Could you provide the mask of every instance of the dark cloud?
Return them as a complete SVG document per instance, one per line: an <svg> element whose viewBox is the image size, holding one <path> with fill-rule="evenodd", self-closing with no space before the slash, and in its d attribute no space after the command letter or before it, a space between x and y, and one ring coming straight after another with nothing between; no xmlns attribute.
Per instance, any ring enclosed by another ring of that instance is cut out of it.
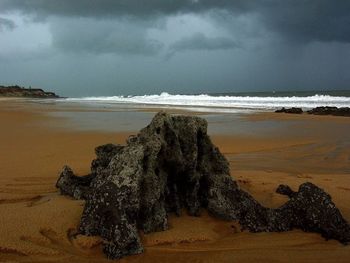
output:
<svg viewBox="0 0 350 263"><path fill-rule="evenodd" d="M77 0L62 0L58 1L54 0L28 0L24 1L20 0L0 0L0 8L3 12L10 11L18 11L29 14L33 14L39 17L46 17L51 15L60 16L89 17L107 17L132 16L141 18L168 15L173 15L181 13L195 13L208 12L214 10L226 10L229 15L254 14L259 16L262 23L269 29L282 35L290 40L301 41L327 41L350 42L350 1L346 0L339 0L335 1L329 0L252 0L248 1L244 0L156 0L149 1L129 0L97 0L93 1Z"/></svg>
<svg viewBox="0 0 350 263"><path fill-rule="evenodd" d="M16 26L14 22L12 20L0 17L0 31L7 29L8 30L13 30Z"/></svg>
<svg viewBox="0 0 350 263"><path fill-rule="evenodd" d="M235 1L221 0L217 1L201 0L153 0L149 1L129 0L93 0L89 1L83 0L62 0L58 1L54 0L25 0L2 0L0 3L0 8L5 11L19 10L25 13L36 13L41 16L57 15L70 16L88 16L101 17L120 15L146 16L159 14L162 15L169 15L178 13L197 12L203 11L215 8L245 9L251 4L247 4L244 0Z"/></svg>
<svg viewBox="0 0 350 263"><path fill-rule="evenodd" d="M261 17L261 20L266 27L271 30L279 33L284 36L289 40L306 42L313 41L319 41L328 42L332 41L343 42L350 42L350 1L346 0L340 0L336 1L328 0L289 0L285 1L269 1L268 5L261 6L258 11Z"/></svg>
<svg viewBox="0 0 350 263"><path fill-rule="evenodd" d="M142 24L136 23L127 23L117 20L98 20L86 18L76 19L67 18L65 19L54 19L51 23L52 43L54 47L65 52L81 53L104 54L112 53L117 54L140 55L153 55L158 53L163 48L163 44L157 40L151 39L147 36L145 28Z"/></svg>
<svg viewBox="0 0 350 263"><path fill-rule="evenodd" d="M240 47L240 45L235 41L229 38L225 37L208 37L203 34L199 32L189 37L185 37L171 44L168 51L167 58L169 58L178 52L186 51L201 50L226 50Z"/></svg>
<svg viewBox="0 0 350 263"><path fill-rule="evenodd" d="M32 62L48 60L52 58L56 55L54 51L51 49L47 47L40 47L40 49L33 50L27 51L29 50L17 49L15 51L7 52L0 52L0 61L3 62L7 63L14 62Z"/></svg>
<svg viewBox="0 0 350 263"><path fill-rule="evenodd" d="M62 95L104 95L157 93L164 91L171 93L191 93L235 91L313 89L348 89L350 80L350 20L350 0L173 0L0 0L0 16L7 19L0 21L3 37L0 42L0 79L8 83L40 86L55 90ZM172 58L165 61L158 53ZM196 52L200 50L209 52Z"/></svg>

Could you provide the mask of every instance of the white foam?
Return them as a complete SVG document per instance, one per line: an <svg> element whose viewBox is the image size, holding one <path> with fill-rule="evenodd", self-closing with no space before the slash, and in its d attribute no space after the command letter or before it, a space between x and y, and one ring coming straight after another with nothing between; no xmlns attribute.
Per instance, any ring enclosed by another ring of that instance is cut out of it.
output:
<svg viewBox="0 0 350 263"><path fill-rule="evenodd" d="M291 97L272 97L238 96L213 96L204 94L200 95L173 95L164 92L159 95L127 96L94 97L72 98L65 99L66 101L73 102L80 102L104 104L121 104L154 105L174 107L196 107L211 108L234 109L248 109L255 110L274 109L284 107L299 107L304 109L308 109L321 106L350 107L350 97L345 97L325 95L319 95L300 97L293 96Z"/></svg>

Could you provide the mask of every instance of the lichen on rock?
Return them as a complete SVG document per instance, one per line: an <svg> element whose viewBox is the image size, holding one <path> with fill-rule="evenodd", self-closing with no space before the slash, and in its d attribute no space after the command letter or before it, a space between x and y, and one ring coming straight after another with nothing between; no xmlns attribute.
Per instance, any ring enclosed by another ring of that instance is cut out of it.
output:
<svg viewBox="0 0 350 263"><path fill-rule="evenodd" d="M287 231L294 228L321 233L327 239L333 238L345 243L350 241L350 227L332 201L330 196L321 189L310 183L302 184L296 193L287 186L279 186L277 192L289 196L290 200L278 209L265 208L245 191L241 190L230 174L228 161L212 143L207 133L207 123L204 119L193 116L172 116L161 111L153 119L149 125L141 130L137 136L130 137L125 146L108 144L96 148L97 157L92 163L91 174L83 177L75 176L69 167L64 167L56 184L61 193L79 199L85 199L85 205L78 231L80 235L99 236L103 239L103 249L108 258L115 259L128 255L141 253L143 249L139 235L139 229L146 233L166 230L168 226L168 213L172 212L180 215L184 207L191 216L200 216L201 210L206 208L211 215L227 220L238 220L242 227L252 232L271 231Z"/></svg>

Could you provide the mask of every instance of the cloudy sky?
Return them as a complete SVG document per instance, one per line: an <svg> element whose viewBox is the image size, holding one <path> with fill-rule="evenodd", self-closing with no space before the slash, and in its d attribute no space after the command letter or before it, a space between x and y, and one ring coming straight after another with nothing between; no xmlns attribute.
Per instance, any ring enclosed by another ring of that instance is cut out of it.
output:
<svg viewBox="0 0 350 263"><path fill-rule="evenodd" d="M147 0L0 0L0 85L16 84L43 88L67 96L153 94L165 91L173 94L180 93L234 92L245 91L350 89L350 1L344 0Z"/></svg>

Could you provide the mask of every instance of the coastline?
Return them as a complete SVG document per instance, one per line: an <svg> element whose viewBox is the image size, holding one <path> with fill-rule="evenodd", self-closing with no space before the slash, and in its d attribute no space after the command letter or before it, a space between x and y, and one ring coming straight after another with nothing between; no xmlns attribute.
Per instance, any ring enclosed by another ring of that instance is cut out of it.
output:
<svg viewBox="0 0 350 263"><path fill-rule="evenodd" d="M100 251L98 239L81 237L75 240L68 239L67 235L78 223L82 208L82 201L75 201L59 195L54 186L59 172L64 164L68 164L80 175L88 173L95 146L107 143L124 143L127 137L139 129L128 128L142 126L138 123L125 129L117 127L110 130L76 129L71 116L57 116L50 113L65 111L58 105L40 105L23 101L17 103L12 100L0 102L1 137L0 157L0 225L0 260L48 262L59 262L69 261L80 262L108 262ZM236 179L242 188L248 191L264 205L276 208L287 200L274 192L277 186L282 183L290 185L294 189L303 182L311 181L328 191L346 219L350 222L350 187L349 140L350 119L340 117L260 113L231 119L218 114L208 119L209 124L220 128L212 133L212 139L230 162L232 176ZM262 233L256 234L239 231L239 226L235 223L214 219L204 212L201 217L195 218L184 215L178 218L174 216L170 217L171 230L144 235L143 239L146 249L144 254L125 258L121 262L175 262L179 260L188 261L210 262L214 259L218 262L253 262L290 261L347 262L350 258L350 247L342 245L334 240L326 241L319 235L295 231L283 233ZM266 129L262 122L274 120L271 129ZM242 122L239 127L235 132L235 121ZM117 115L111 115L107 122ZM129 121L139 122L137 118ZM146 114L153 115L152 110Z"/></svg>

